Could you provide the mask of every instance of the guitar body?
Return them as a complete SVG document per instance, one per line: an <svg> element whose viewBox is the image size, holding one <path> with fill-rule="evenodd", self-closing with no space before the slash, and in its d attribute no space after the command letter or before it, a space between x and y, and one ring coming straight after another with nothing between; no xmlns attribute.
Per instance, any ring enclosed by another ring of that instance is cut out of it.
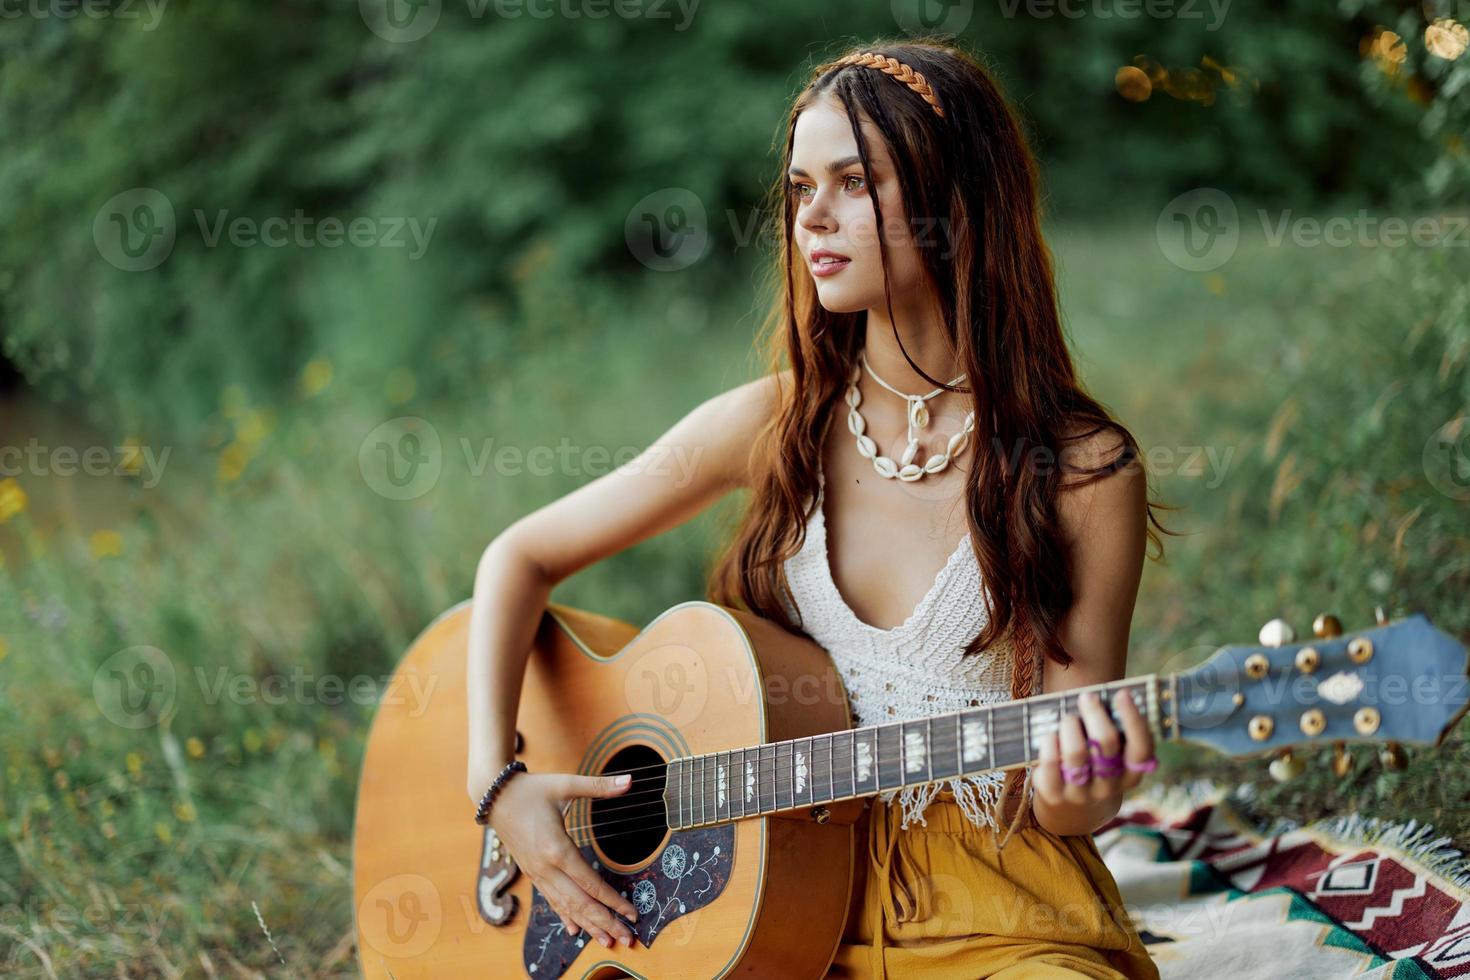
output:
<svg viewBox="0 0 1470 980"><path fill-rule="evenodd" d="M1470 709L1465 647L1419 614L1345 635L1335 617L1322 617L1313 639L1295 644L1286 623L1270 623L1257 644L1224 647L1190 671L1132 678L852 729L847 694L826 650L764 619L706 601L675 605L640 631L627 623L553 603L542 616L529 654L517 721L517 754L534 773L633 773L632 786L609 799L576 798L562 814L566 830L589 864L638 909L636 946L605 949L584 934L572 937L490 828L477 825L464 787L467 765L466 653L471 603L462 603L441 616L411 645L378 708L368 740L359 787L354 838L355 925L362 971L369 980L476 977L617 978L824 977L854 905L860 818L869 798L896 788L1036 763L1041 743L1091 690L1108 711L1124 695L1140 708L1155 740L1187 740L1242 758L1274 753L1284 769L1293 747L1369 741L1437 746Z"/></svg>
<svg viewBox="0 0 1470 980"><path fill-rule="evenodd" d="M616 977L821 977L834 956L849 913L859 843L854 825L868 801L859 799L691 829L670 830L665 821L664 764L676 757L848 729L852 722L843 686L825 650L759 617L699 600L674 606L640 631L630 624L557 604L547 607L528 661L518 717L519 756L532 772L635 772L633 786L608 800L576 799L566 811L566 826L590 864L639 908L634 947L605 949L584 933L571 937L489 828L477 825L464 787L467 764L466 651L471 606L468 600L443 614L413 643L397 670L371 727L358 793L354 839L355 920L361 968L369 980L497 976L597 980Z"/></svg>

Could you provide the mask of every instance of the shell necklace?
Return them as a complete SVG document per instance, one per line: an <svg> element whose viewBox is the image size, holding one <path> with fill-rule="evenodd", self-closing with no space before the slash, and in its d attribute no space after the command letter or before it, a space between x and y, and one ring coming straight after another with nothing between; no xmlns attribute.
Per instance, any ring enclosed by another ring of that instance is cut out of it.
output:
<svg viewBox="0 0 1470 980"><path fill-rule="evenodd" d="M944 451L932 455L921 465L914 462L920 446L914 431L928 427L930 416L926 403L946 389L938 387L926 395L913 395L898 390L878 376L867 363L865 353L860 353L859 364L854 366L849 377L845 401L849 407L848 428L856 438L858 451L863 457L871 460L877 473L884 478L913 482L930 473L937 473L946 468L951 459L964 451L974 428L974 411L969 412L961 430L950 437ZM863 369L879 384L908 402L907 419L908 423L906 448L898 461L878 454L876 443L866 432L866 423L858 409L862 397L857 385ZM952 386L965 379L965 374L948 383Z"/></svg>

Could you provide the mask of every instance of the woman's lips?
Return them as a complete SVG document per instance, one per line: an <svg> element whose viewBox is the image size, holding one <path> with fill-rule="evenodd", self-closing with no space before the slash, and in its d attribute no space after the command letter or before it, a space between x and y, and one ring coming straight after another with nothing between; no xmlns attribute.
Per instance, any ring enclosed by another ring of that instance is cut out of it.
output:
<svg viewBox="0 0 1470 980"><path fill-rule="evenodd" d="M851 259L837 259L829 256L811 262L813 276L823 277L833 275L850 265Z"/></svg>

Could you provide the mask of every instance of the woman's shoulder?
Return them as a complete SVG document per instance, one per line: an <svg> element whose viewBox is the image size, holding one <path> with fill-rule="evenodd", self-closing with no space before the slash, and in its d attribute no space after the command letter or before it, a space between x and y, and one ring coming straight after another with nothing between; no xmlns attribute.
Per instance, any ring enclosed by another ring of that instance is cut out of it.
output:
<svg viewBox="0 0 1470 980"><path fill-rule="evenodd" d="M783 400L791 391L793 383L791 369L770 373L730 389L712 398L709 403L732 429L748 437L749 443L753 444L756 435L774 418Z"/></svg>
<svg viewBox="0 0 1470 980"><path fill-rule="evenodd" d="M1069 482L1079 477L1085 478L1095 473L1104 474L1125 468L1137 458L1138 448L1131 433L1118 420L1107 419L1075 419L1064 424L1057 452L1057 458Z"/></svg>
<svg viewBox="0 0 1470 980"><path fill-rule="evenodd" d="M793 383L791 369L770 373L739 385L711 397L691 414L702 432L698 442L726 446L730 481L738 485L749 486L748 456L750 448L755 445L761 433L774 417Z"/></svg>

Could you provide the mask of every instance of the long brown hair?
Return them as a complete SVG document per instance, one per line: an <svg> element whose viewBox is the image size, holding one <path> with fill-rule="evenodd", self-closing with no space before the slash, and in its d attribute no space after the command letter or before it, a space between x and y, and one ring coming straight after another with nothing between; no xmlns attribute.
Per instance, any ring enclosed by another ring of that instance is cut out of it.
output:
<svg viewBox="0 0 1470 980"><path fill-rule="evenodd" d="M778 294L761 333L773 373L790 366L793 386L781 386L779 406L752 446L752 497L732 540L711 571L707 590L711 601L749 610L798 632L780 597L791 596L782 565L802 544L829 412L841 396L864 341L866 314L829 312L821 305L792 234L798 200L787 178L798 114L826 94L844 105L865 170L871 172L859 114L867 115L885 140L897 171L910 228L936 225L945 231L944 248L919 247L924 269L937 290L949 343L957 364L975 384L957 388L929 376L903 352L913 369L937 387L970 394L974 414L973 463L966 477L967 522L987 591L988 620L962 653L972 656L1017 626L1011 694L1022 698L1033 692L1036 646L1063 666L1072 661L1059 638L1059 624L1074 600L1056 510L1057 494L1139 461L1138 443L1079 383L1060 323L1051 257L1040 230L1037 167L1019 124L988 71L969 54L943 41L922 39L852 48L847 57L866 51L897 60L923 77L918 82L900 66L828 62L818 67L791 107L785 129L785 159L769 194L767 234L776 248L772 287ZM1064 464L1063 447L1106 431L1116 433L1117 454L1096 469ZM1147 538L1162 554L1157 506L1148 502ZM886 302L893 323L888 250L880 233ZM875 185L867 181L878 229L886 228ZM1055 460L1055 466L1017 465L1027 460Z"/></svg>

